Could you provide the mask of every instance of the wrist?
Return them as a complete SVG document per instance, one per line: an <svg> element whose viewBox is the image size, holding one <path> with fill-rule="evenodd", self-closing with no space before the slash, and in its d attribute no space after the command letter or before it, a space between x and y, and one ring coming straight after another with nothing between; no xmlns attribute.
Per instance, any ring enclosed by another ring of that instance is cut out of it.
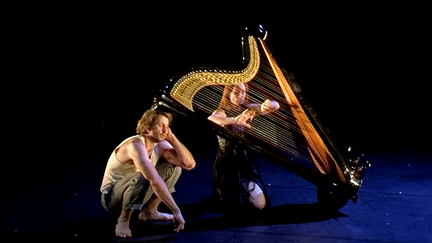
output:
<svg viewBox="0 0 432 243"><path fill-rule="evenodd" d="M236 124L238 124L238 120L240 116L235 117L229 118L231 121L231 123L235 125Z"/></svg>
<svg viewBox="0 0 432 243"><path fill-rule="evenodd" d="M172 210L173 214L181 214L181 212L179 208L177 207Z"/></svg>
<svg viewBox="0 0 432 243"><path fill-rule="evenodd" d="M176 142L177 139L175 135L174 134L170 134L166 139L166 142L167 140L170 144L174 144L172 143Z"/></svg>
<svg viewBox="0 0 432 243"><path fill-rule="evenodd" d="M181 144L179 140L173 135L170 140L167 140L171 145L174 149L177 149L181 147Z"/></svg>

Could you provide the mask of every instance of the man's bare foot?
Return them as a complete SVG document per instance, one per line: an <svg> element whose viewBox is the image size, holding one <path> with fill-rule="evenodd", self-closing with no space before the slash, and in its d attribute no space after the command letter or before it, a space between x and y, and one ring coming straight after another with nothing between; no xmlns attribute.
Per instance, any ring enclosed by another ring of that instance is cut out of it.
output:
<svg viewBox="0 0 432 243"><path fill-rule="evenodd" d="M132 235L131 231L129 227L129 222L123 222L121 221L117 223L115 231L116 232L116 236L119 237L125 238L128 237L132 237Z"/></svg>
<svg viewBox="0 0 432 243"><path fill-rule="evenodd" d="M139 220L143 221L152 220L164 220L168 221L173 220L173 215L171 214L163 213L157 212L159 211L149 213L149 212L142 211L139 215Z"/></svg>

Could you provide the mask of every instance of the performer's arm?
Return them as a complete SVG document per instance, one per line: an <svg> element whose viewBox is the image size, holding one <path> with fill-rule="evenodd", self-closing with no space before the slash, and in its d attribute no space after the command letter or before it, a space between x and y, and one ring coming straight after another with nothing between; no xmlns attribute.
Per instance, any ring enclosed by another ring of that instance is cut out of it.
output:
<svg viewBox="0 0 432 243"><path fill-rule="evenodd" d="M170 128L167 129L169 129L168 136L167 135L166 141L170 143L173 148L174 149L170 149L166 150L163 156L167 161L169 163L178 166L182 167L183 169L190 170L194 169L196 165L196 163L194 159L192 154L190 152L177 138L172 132Z"/></svg>
<svg viewBox="0 0 432 243"><path fill-rule="evenodd" d="M256 112L256 116L269 114L269 113L277 111L280 107L279 103L276 101L272 101L268 99L267 99L261 104L257 103L253 103L248 105L248 109L251 109L255 111Z"/></svg>
<svg viewBox="0 0 432 243"><path fill-rule="evenodd" d="M225 112L222 110L215 110L212 115L208 117L209 120L221 126L231 125L236 124L235 117L227 117Z"/></svg>
<svg viewBox="0 0 432 243"><path fill-rule="evenodd" d="M255 111L251 109L246 109L243 113L236 117L227 117L225 112L222 110L216 110L212 115L208 117L208 119L217 124L221 126L231 125L235 124L242 125L246 127L251 128L251 126L248 122L252 121L253 118L255 114Z"/></svg>

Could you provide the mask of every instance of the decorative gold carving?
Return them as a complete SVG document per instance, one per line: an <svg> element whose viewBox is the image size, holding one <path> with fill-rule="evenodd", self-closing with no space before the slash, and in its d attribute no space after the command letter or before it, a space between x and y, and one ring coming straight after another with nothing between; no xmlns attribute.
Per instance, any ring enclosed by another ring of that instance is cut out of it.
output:
<svg viewBox="0 0 432 243"><path fill-rule="evenodd" d="M248 82L253 79L259 70L260 62L260 57L257 43L254 37L249 36L250 60L247 66L244 70L240 71L227 72L225 71L212 71L202 70L190 72L178 80L173 87L170 94L172 98L173 98L192 111L193 111L192 101L194 96L198 91L206 86L215 85L233 85Z"/></svg>

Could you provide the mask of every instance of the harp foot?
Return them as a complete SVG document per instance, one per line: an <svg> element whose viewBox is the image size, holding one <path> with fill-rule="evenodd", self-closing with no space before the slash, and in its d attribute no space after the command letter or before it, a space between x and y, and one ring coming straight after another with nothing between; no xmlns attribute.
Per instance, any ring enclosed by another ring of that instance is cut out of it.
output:
<svg viewBox="0 0 432 243"><path fill-rule="evenodd" d="M350 198L348 191L346 187L335 183L330 183L332 184L323 185L318 187L317 194L319 204L323 207L327 209L333 210L337 210L341 208L346 205L346 204Z"/></svg>
<svg viewBox="0 0 432 243"><path fill-rule="evenodd" d="M371 168L371 163L365 158L364 154L359 155L361 156L356 156L354 155L351 147L349 147L348 152L348 159L349 157L348 163L351 168L351 178L353 178L357 180L363 180L365 173L367 169Z"/></svg>

